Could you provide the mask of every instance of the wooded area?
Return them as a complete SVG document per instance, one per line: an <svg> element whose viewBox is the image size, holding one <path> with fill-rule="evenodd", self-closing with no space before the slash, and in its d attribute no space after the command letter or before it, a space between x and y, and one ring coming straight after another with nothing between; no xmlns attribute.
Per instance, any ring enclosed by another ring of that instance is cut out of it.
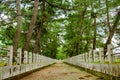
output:
<svg viewBox="0 0 120 80"><path fill-rule="evenodd" d="M13 49L14 55L15 57L17 54L17 48L22 48L22 52L27 51L25 50L32 52L42 54L42 55L54 58L60 59L64 59L64 58L73 56L87 52L91 49L95 50L96 48L100 47L104 47L104 54L106 54L107 45L112 43L115 47L116 46L120 45L120 21L119 23L120 15L120 0L3 0L1 1L0 2L0 46L2 47L6 47L9 45L13 45ZM1 50L0 54L5 54L6 52Z"/></svg>

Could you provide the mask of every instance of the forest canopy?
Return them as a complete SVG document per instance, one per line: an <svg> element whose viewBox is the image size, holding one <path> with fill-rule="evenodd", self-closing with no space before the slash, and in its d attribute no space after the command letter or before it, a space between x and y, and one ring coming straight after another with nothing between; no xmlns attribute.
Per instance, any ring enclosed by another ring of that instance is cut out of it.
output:
<svg viewBox="0 0 120 80"><path fill-rule="evenodd" d="M27 50L28 51L41 54L50 57L55 58L62 59L80 54L82 54L89 51L90 50L94 50L97 48L104 47L102 48L106 49L108 44L112 44L116 46L120 45L120 20L119 22L120 16L120 0L1 0L0 3L0 46L2 47L6 47L10 45L13 45L14 56L16 53L17 48L22 48L23 52ZM3 53L5 52L0 52Z"/></svg>

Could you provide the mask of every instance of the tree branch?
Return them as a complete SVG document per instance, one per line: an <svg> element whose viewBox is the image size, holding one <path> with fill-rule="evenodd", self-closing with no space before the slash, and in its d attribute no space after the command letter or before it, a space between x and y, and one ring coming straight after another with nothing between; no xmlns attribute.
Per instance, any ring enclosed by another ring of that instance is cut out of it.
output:
<svg viewBox="0 0 120 80"><path fill-rule="evenodd" d="M74 9L67 8L65 7L63 7L60 5L53 4L47 1L45 2L48 3L51 7L55 7L61 9L70 11Z"/></svg>

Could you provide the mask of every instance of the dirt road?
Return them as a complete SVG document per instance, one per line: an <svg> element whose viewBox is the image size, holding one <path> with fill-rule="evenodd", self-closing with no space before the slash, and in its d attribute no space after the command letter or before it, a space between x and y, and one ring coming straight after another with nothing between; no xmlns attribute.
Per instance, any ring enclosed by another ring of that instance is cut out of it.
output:
<svg viewBox="0 0 120 80"><path fill-rule="evenodd" d="M89 73L82 71L81 71L78 69L72 66L62 63L58 63L53 65L49 67L47 67L42 69L27 76L19 80L99 80L99 78Z"/></svg>

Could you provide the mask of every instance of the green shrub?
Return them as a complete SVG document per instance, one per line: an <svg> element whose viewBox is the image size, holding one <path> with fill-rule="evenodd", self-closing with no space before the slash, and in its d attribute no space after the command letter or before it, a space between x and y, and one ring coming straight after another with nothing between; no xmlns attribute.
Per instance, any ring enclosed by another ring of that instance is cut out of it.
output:
<svg viewBox="0 0 120 80"><path fill-rule="evenodd" d="M56 59L61 59L61 60L66 58L66 54L62 53L58 53L57 55L56 53Z"/></svg>

